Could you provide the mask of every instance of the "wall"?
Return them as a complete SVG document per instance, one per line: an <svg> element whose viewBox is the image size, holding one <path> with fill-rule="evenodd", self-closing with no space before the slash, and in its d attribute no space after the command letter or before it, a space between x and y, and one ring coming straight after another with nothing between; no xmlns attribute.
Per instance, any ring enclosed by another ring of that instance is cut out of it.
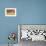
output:
<svg viewBox="0 0 46 46"><path fill-rule="evenodd" d="M8 42L7 35L8 37L9 32L12 32L10 31L15 32L16 32L16 35L18 31L17 30L17 24L46 24L46 0L0 0L0 44L7 44ZM15 17L6 17L4 13L5 8L8 8L11 7L17 8L17 16ZM17 44L17 39L16 42Z"/></svg>

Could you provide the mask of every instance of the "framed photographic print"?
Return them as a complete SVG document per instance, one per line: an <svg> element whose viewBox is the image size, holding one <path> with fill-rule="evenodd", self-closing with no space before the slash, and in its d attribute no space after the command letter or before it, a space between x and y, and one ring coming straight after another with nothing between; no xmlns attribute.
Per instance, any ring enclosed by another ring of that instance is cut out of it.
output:
<svg viewBox="0 0 46 46"><path fill-rule="evenodd" d="M16 16L16 8L5 8L5 16Z"/></svg>
<svg viewBox="0 0 46 46"><path fill-rule="evenodd" d="M18 39L19 43L21 40L25 40L38 41L46 41L46 25L42 24L19 24L18 27L18 35L19 41Z"/></svg>

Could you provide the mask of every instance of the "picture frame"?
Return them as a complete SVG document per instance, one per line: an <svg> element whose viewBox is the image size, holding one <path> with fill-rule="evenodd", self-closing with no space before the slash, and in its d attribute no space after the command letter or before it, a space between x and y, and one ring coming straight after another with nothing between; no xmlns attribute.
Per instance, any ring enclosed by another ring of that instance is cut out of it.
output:
<svg viewBox="0 0 46 46"><path fill-rule="evenodd" d="M5 16L10 16L11 17L16 16L16 8L5 8Z"/></svg>
<svg viewBox="0 0 46 46"><path fill-rule="evenodd" d="M18 37L19 38L18 41L20 42L21 40L31 40L31 41L46 41L46 24L18 24ZM27 32L26 36L28 36L26 39L25 37L22 37L26 35L23 35L24 34L24 32L22 32L24 30L24 31L27 31L28 30L28 32ZM35 31L37 31L35 32ZM31 34L32 33L32 34ZM28 34L28 35L27 35Z"/></svg>

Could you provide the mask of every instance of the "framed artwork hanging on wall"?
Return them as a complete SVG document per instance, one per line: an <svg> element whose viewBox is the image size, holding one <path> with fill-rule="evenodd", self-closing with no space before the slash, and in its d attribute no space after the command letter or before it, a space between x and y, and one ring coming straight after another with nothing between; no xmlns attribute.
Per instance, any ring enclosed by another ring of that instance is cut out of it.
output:
<svg viewBox="0 0 46 46"><path fill-rule="evenodd" d="M16 16L16 8L5 8L5 16Z"/></svg>

